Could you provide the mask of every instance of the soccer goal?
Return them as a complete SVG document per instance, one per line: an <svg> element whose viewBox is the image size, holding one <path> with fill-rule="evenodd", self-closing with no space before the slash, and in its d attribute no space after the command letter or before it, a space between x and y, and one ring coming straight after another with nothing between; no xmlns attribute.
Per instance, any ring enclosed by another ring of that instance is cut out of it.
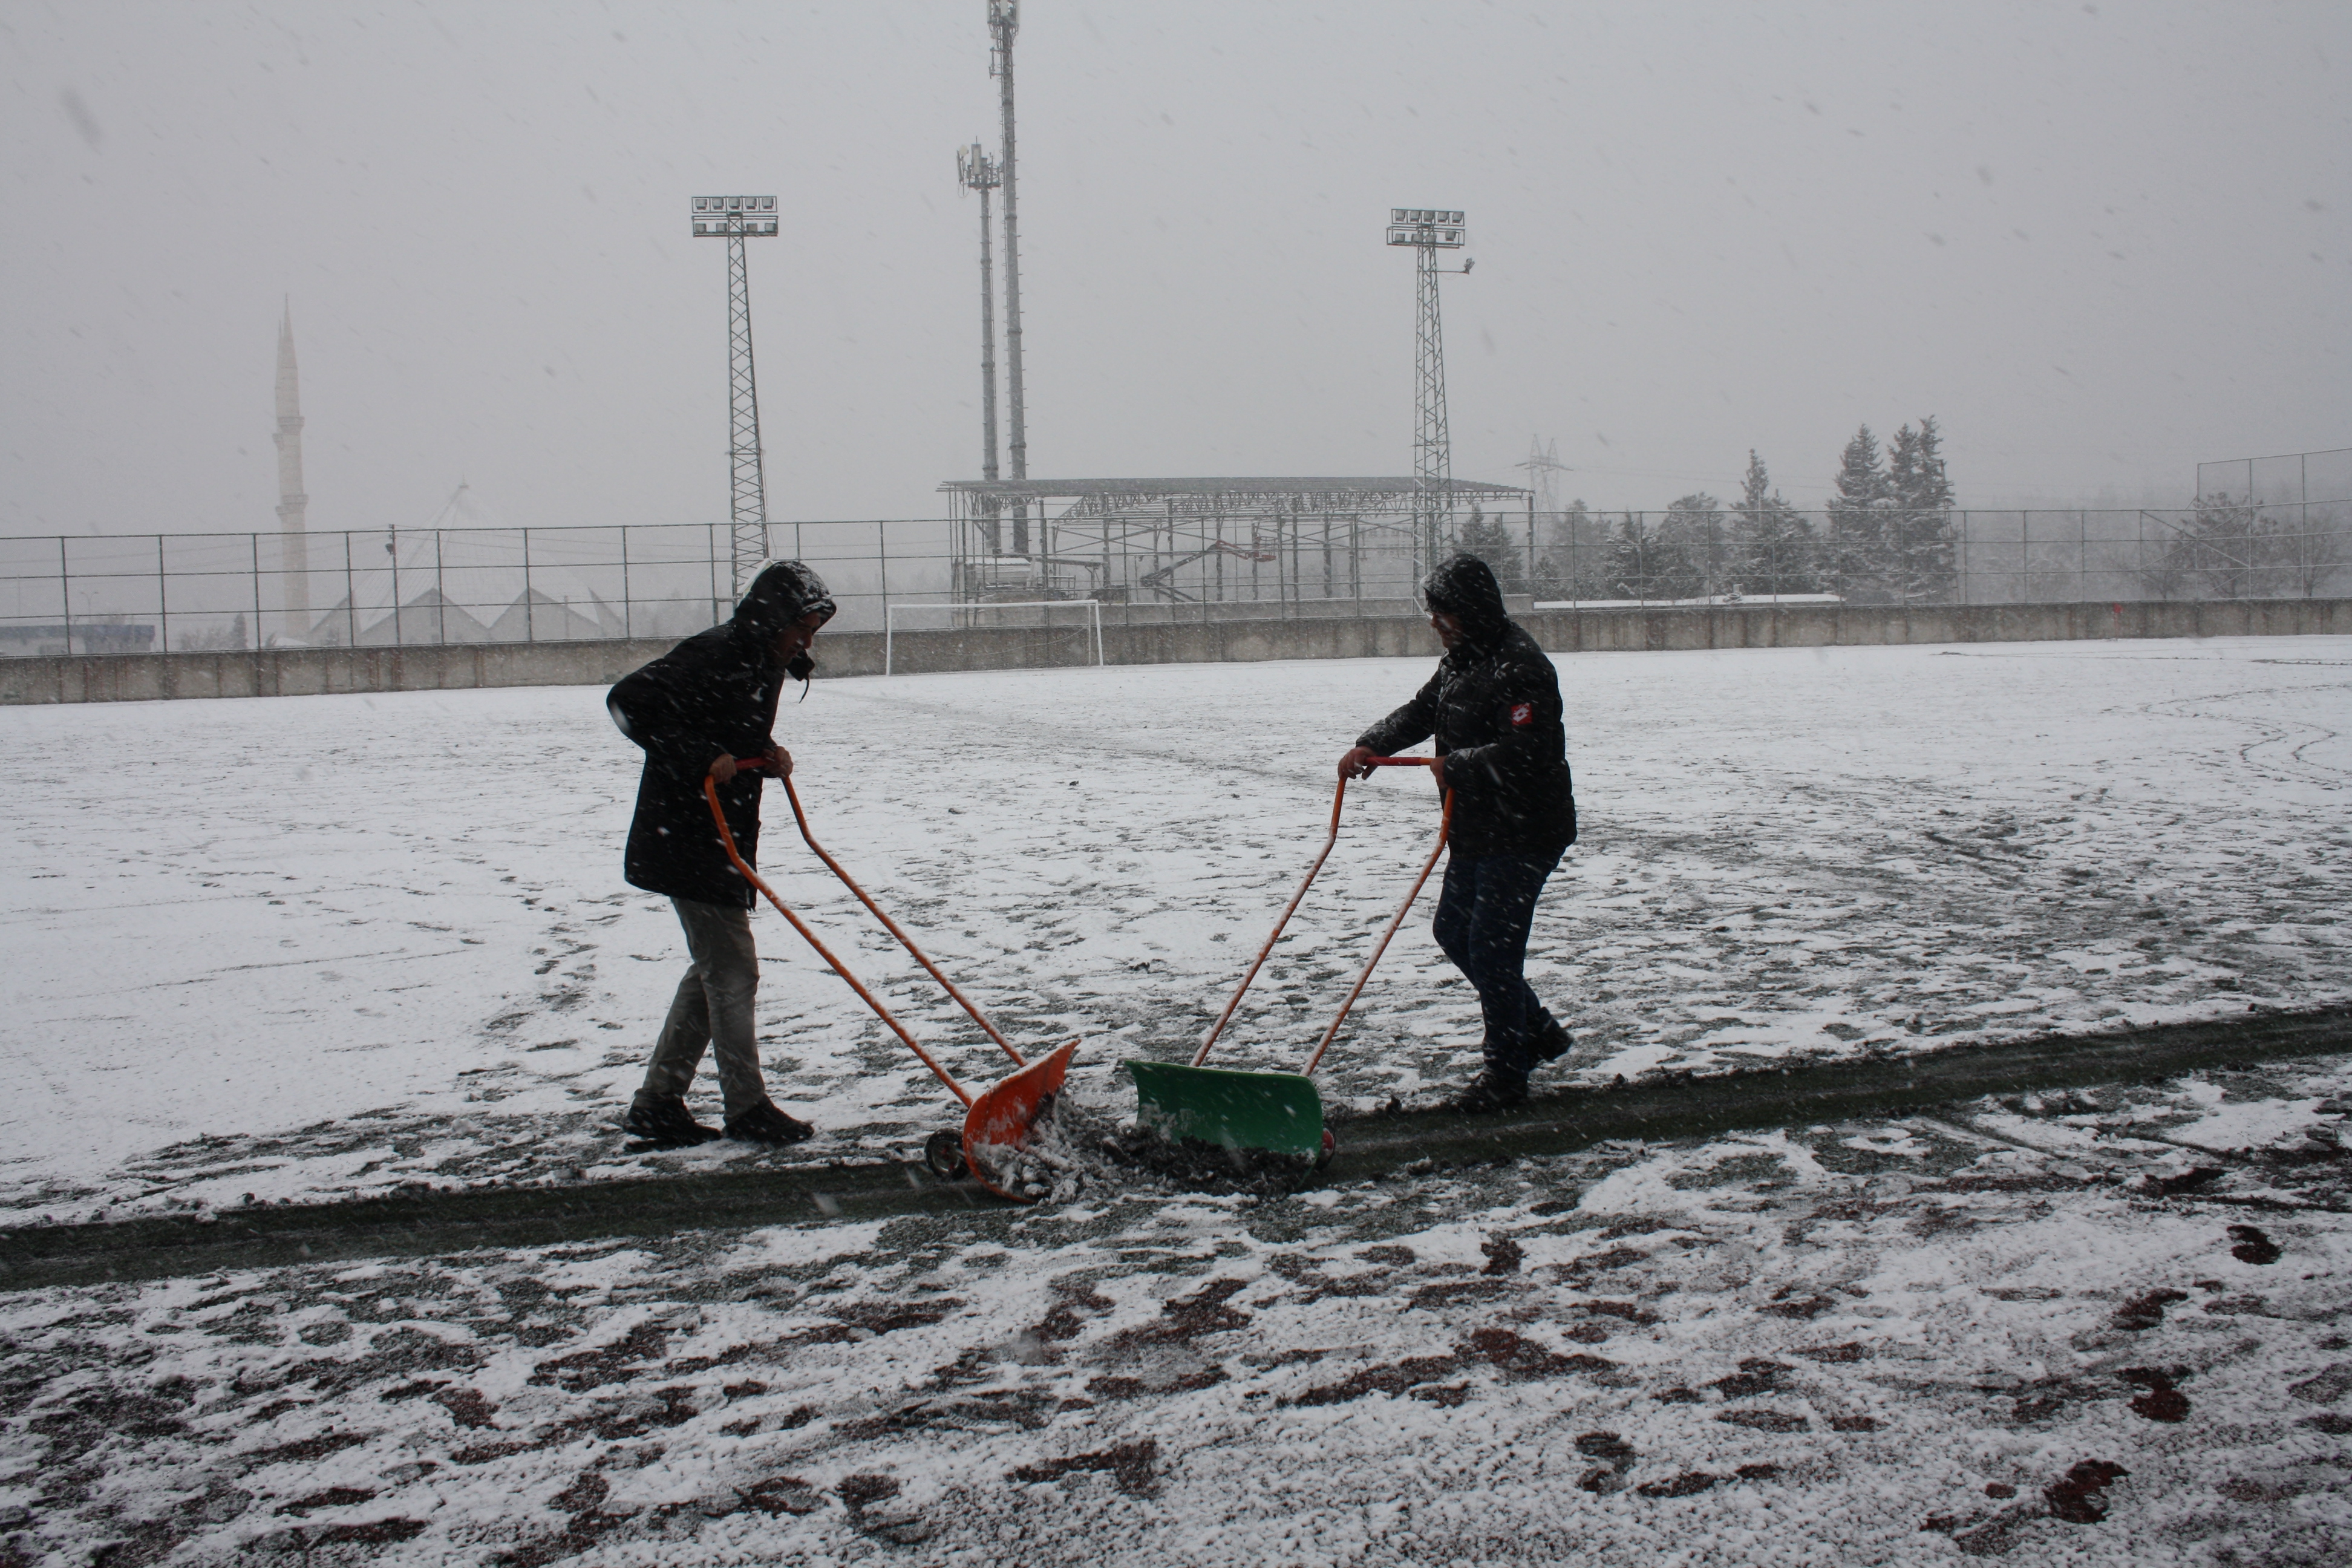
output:
<svg viewBox="0 0 2352 1568"><path fill-rule="evenodd" d="M1007 602L890 603L886 609L885 675L894 673L895 626L902 615L945 615L970 617L961 624L967 629L983 629L1002 623L978 618L1002 611L1036 609L1048 611L1045 626L1052 630L1051 612L1056 610L1080 610L1085 611L1097 666L1106 665L1099 601L1093 599Z"/></svg>

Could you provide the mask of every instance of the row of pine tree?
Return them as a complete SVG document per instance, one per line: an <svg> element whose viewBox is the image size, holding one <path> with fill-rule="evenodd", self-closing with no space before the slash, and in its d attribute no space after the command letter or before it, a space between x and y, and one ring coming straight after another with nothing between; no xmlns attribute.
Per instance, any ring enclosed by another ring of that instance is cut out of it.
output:
<svg viewBox="0 0 2352 1568"><path fill-rule="evenodd" d="M1922 602L1947 598L1957 585L1958 557L1953 498L1937 420L1931 416L1900 428L1885 447L1866 424L1845 446L1826 512L1810 515L1788 503L1773 486L1764 459L1751 448L1739 498L1727 505L1702 490L1678 499L1662 514L1598 514L1579 499L1550 520L1530 569L1528 540L1499 518L1475 514L1457 537L1461 548L1489 562L1507 591L1549 598L1672 600L1708 596L1835 593L1857 602Z"/></svg>

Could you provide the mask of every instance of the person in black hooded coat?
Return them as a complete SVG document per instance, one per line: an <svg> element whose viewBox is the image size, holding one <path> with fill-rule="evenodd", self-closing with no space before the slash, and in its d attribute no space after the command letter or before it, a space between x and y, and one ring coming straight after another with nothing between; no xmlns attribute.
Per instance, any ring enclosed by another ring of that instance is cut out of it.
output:
<svg viewBox="0 0 2352 1568"><path fill-rule="evenodd" d="M821 578L800 562L781 562L761 570L729 622L692 637L612 687L606 707L616 726L646 752L640 785L625 852L625 876L631 885L670 898L684 930L691 960L655 1047L646 1076L623 1123L625 1132L666 1147L689 1144L723 1135L694 1120L684 1100L707 1047L715 1047L724 1101L724 1137L784 1144L810 1137L814 1128L781 1111L768 1097L758 1059L753 1007L759 969L749 917L756 893L728 858L703 792L706 778L715 782L728 825L745 863L756 867L761 774L739 768L738 759L755 759L780 776L790 774L792 760L772 735L780 692L787 674L805 681L814 668L808 647L835 607Z"/></svg>
<svg viewBox="0 0 2352 1568"><path fill-rule="evenodd" d="M1548 654L1508 616L1498 584L1486 562L1464 553L1439 565L1423 584L1423 597L1446 651L1436 671L1412 700L1369 729L1339 763L1342 777L1369 777L1369 761L1435 738L1437 787L1454 795L1450 855L1433 925L1439 945L1478 991L1484 1020L1484 1071L1455 1102L1457 1109L1485 1113L1524 1101L1532 1068L1567 1052L1570 1038L1523 979L1524 956L1534 911L1544 883L1576 837L1576 817L1557 673Z"/></svg>

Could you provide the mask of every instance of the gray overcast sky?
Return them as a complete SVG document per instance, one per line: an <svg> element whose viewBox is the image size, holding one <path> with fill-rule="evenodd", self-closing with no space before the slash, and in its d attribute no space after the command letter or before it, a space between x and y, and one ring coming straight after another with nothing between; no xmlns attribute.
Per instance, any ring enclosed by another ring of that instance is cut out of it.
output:
<svg viewBox="0 0 2352 1568"><path fill-rule="evenodd" d="M1455 473L1510 482L1533 435L1558 438L1568 491L1606 507L1656 507L1696 487L1731 493L1752 445L1793 501L1817 506L1852 429L1939 415L1962 504L2185 498L2196 461L2351 443L2352 5L2329 4L1605 5L1029 3L1019 43L1024 307L1033 476L1409 472L1413 306L1410 254L1381 244L1391 205L1466 208L1477 269L1445 285ZM0 532L273 528L272 370L280 297L291 296L303 376L312 529L425 524L462 477L493 514L514 523L709 521L726 511L724 247L687 237L689 195L773 191L790 209L787 238L753 245L752 288L772 517L937 516L939 479L978 474L976 205L954 183L953 148L995 133L982 0L831 5L12 4L0 13L8 242L0 270Z"/></svg>

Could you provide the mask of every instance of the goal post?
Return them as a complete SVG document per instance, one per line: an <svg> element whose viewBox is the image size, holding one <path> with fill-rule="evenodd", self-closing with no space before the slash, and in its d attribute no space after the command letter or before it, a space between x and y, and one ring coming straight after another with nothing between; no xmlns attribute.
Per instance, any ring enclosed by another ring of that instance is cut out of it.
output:
<svg viewBox="0 0 2352 1568"><path fill-rule="evenodd" d="M984 613L1003 610L1041 609L1048 612L1058 609L1082 609L1086 611L1097 666L1107 665L1099 601L1090 598L1051 601L891 603L885 608L885 676L894 674L894 650L897 622L902 613L919 612ZM1052 627L1050 624L1043 628L1026 627L1020 629L1078 629Z"/></svg>

